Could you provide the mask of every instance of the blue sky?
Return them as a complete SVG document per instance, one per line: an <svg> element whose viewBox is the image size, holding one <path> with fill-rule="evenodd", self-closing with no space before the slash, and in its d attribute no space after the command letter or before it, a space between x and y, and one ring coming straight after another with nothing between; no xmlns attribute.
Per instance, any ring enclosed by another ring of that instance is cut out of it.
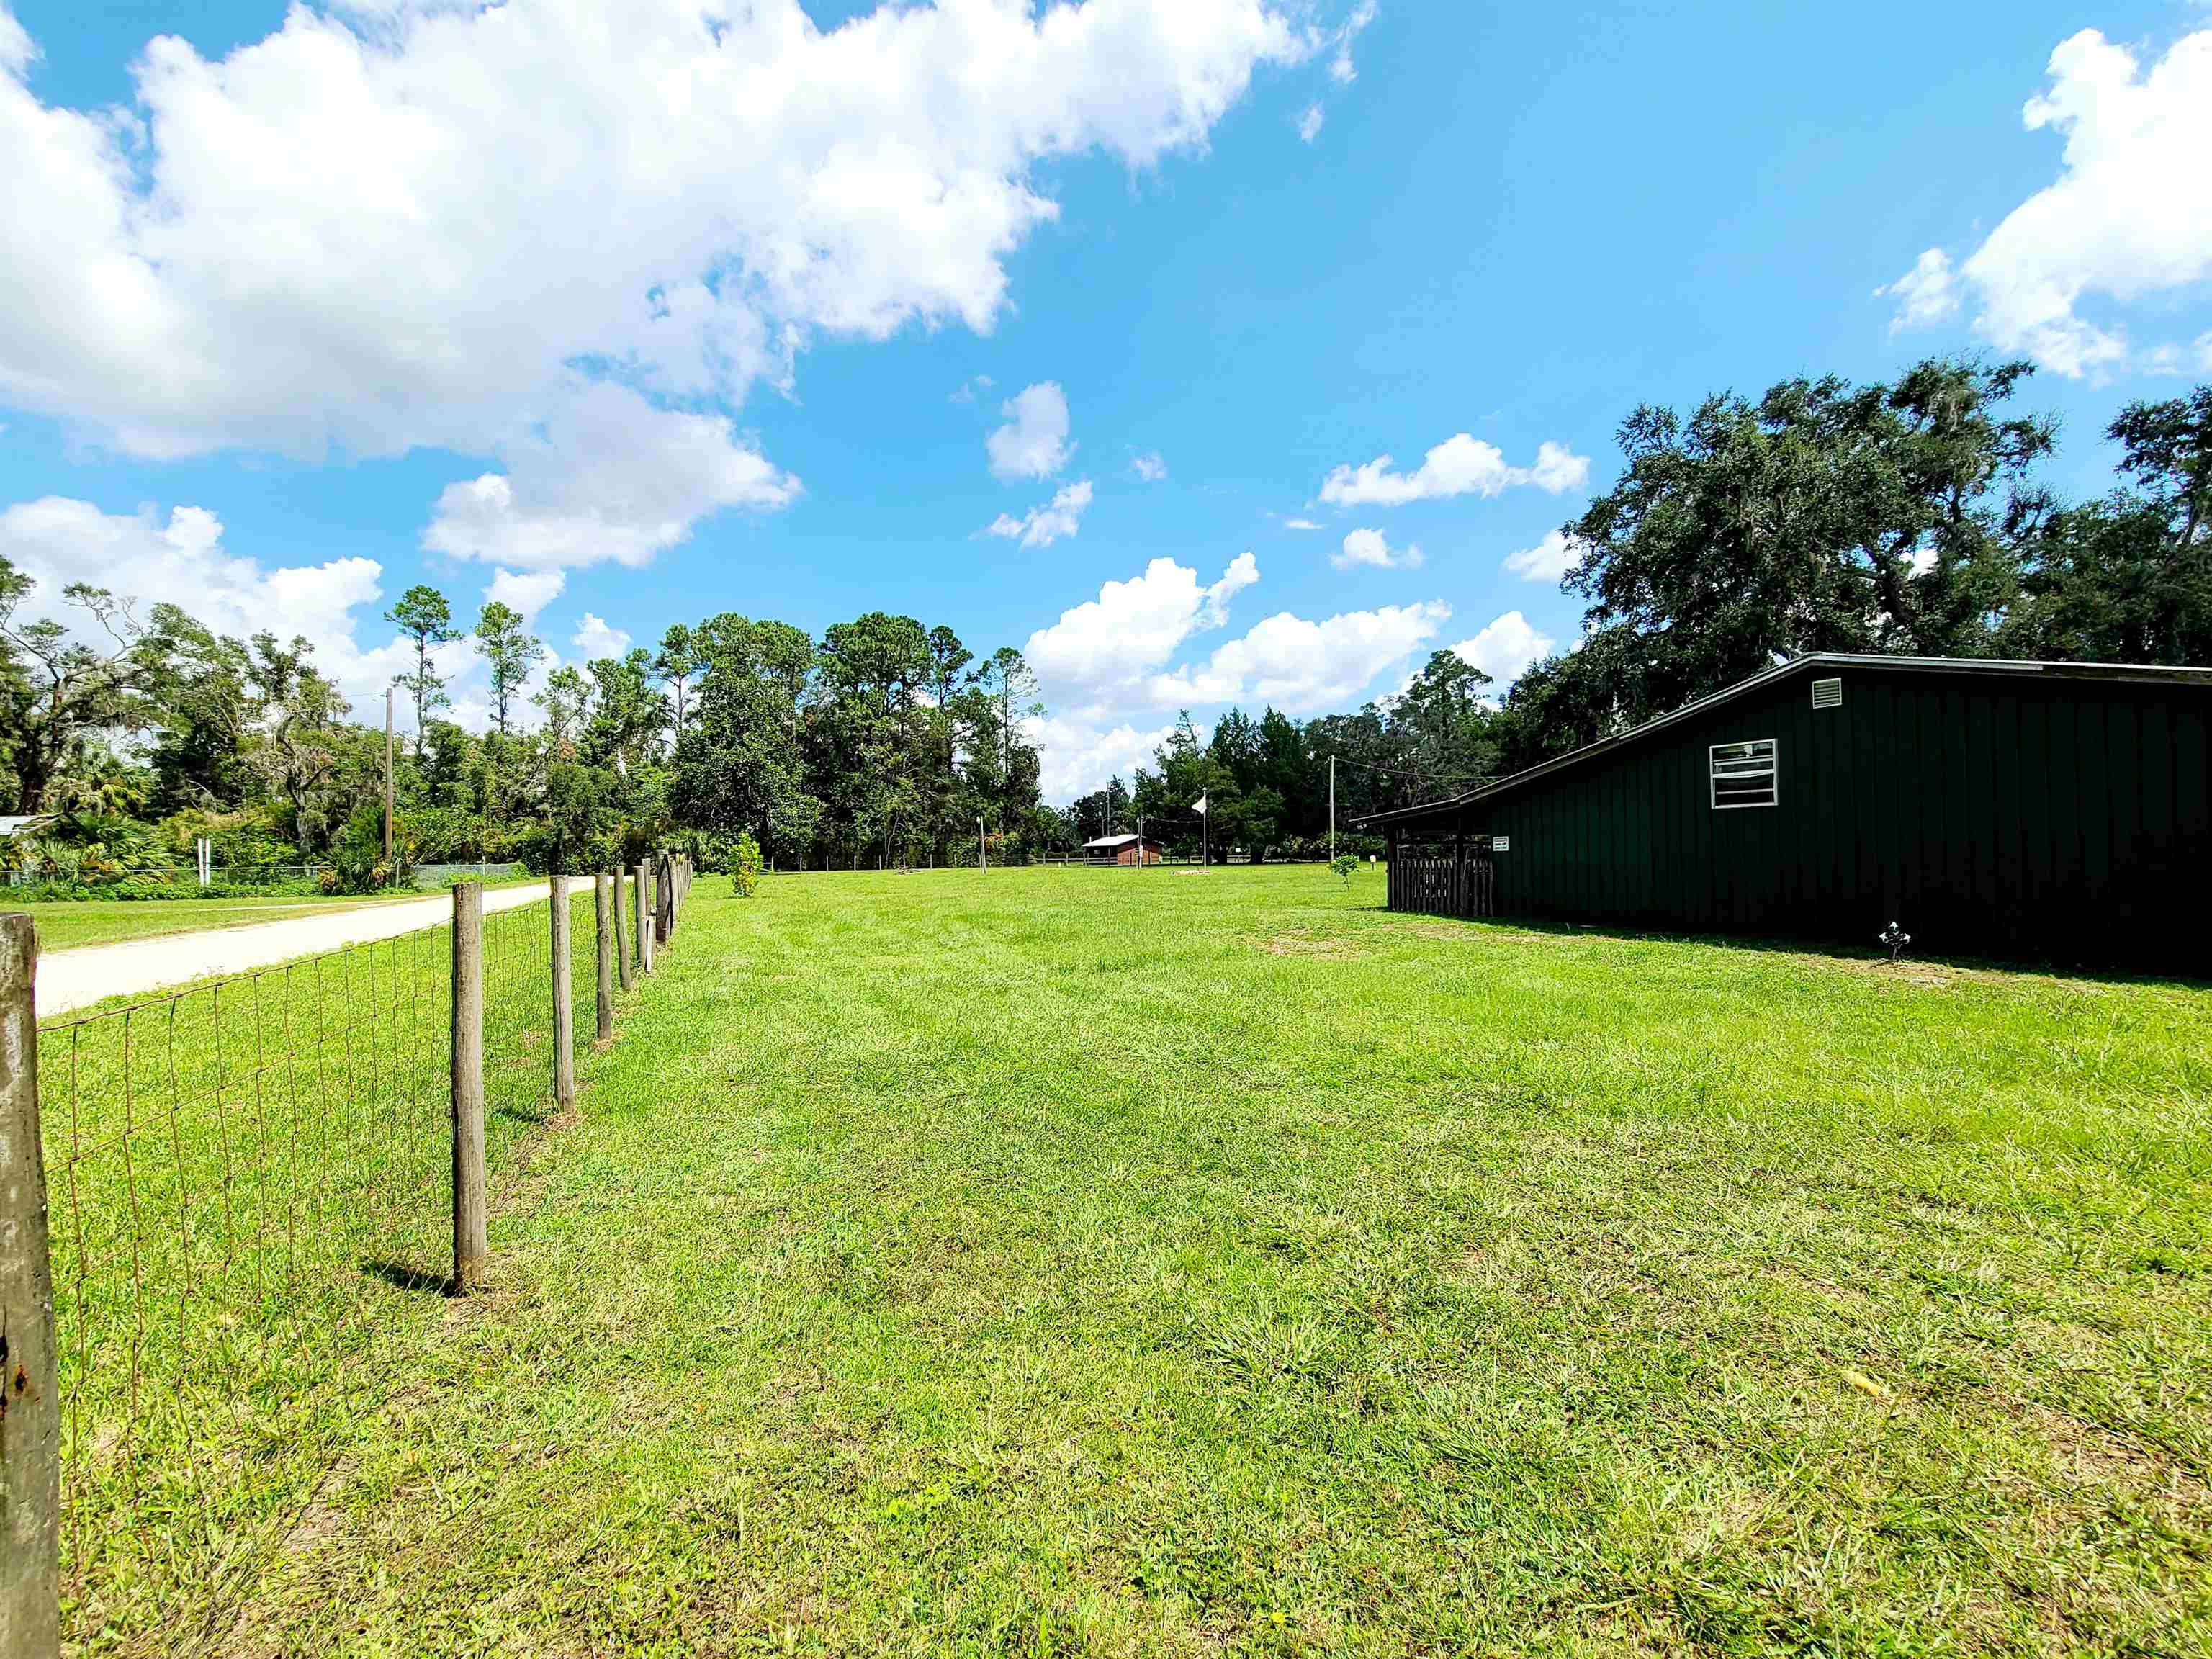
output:
<svg viewBox="0 0 2212 1659"><path fill-rule="evenodd" d="M2212 16L2200 5L1484 7L1401 0L1092 0L1076 15L982 0L877 17L869 6L637 4L614 31L582 0L508 0L502 15L387 0L306 10L210 0L0 0L0 550L48 581L76 574L196 605L221 624L305 631L364 714L393 665L382 607L411 580L435 580L471 615L489 586L525 603L563 659L725 609L820 627L878 606L953 625L975 649L1027 644L1047 680L1048 793L1063 798L1129 767L1185 702L1204 720L1229 699L1314 714L1389 693L1429 649L1460 646L1502 677L1577 631L1580 608L1526 554L1613 476L1613 429L1631 407L1813 372L1877 377L1926 352L1975 346L2039 358L2028 398L2063 420L2060 483L2103 489L2112 411L2212 374Z"/></svg>

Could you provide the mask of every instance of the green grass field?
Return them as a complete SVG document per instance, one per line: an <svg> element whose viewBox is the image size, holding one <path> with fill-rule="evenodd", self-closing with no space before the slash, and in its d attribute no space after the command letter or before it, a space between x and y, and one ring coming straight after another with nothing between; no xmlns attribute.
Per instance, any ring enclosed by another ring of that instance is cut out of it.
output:
<svg viewBox="0 0 2212 1659"><path fill-rule="evenodd" d="M233 1653L1948 1654L2212 1651L2212 992L1401 917L1381 910L1382 879L1300 868L1194 873L1073 870L774 877L750 902L702 875L669 960L629 1000L612 1048L586 1059L582 1109L495 1184L495 1291L465 1303L406 1291L374 1355L379 1407L317 1422L317 1474L212 1632Z"/></svg>

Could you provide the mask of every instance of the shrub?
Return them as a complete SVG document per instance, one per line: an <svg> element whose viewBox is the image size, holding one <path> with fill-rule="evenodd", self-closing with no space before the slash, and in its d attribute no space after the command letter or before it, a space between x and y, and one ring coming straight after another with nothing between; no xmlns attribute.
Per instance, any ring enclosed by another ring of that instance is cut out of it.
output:
<svg viewBox="0 0 2212 1659"><path fill-rule="evenodd" d="M1352 854L1344 854L1333 860L1330 867L1333 872L1340 878L1347 890L1351 880L1360 868L1360 860Z"/></svg>
<svg viewBox="0 0 2212 1659"><path fill-rule="evenodd" d="M335 868L323 872L321 884L325 893L368 893L411 883L414 863L410 839L400 826L395 825L394 848L390 861L383 854L383 818L380 805L364 802L352 812L331 850Z"/></svg>
<svg viewBox="0 0 2212 1659"><path fill-rule="evenodd" d="M750 830L740 833L730 862L733 892L738 896L749 898L756 894L761 884L763 866L763 855Z"/></svg>

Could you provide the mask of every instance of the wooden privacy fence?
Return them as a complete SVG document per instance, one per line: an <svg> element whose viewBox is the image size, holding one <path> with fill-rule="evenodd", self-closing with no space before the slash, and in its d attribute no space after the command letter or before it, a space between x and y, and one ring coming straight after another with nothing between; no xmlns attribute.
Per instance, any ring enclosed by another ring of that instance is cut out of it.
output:
<svg viewBox="0 0 2212 1659"><path fill-rule="evenodd" d="M690 872L675 857L656 860L629 908L653 922L622 938L623 877L550 878L550 902L484 915L479 883L454 885L453 923L38 1026L31 918L0 915L0 1626L6 1659L52 1659L63 1638L206 1647L327 1470L332 1424L375 1407L398 1381L378 1340L425 1289L465 1294L487 1280L491 1183L519 1167L532 1131L574 1103L577 1000L594 1003L593 1036L613 1033L615 969L649 971L649 939L672 934ZM594 932L589 955L571 949L577 928Z"/></svg>
<svg viewBox="0 0 2212 1659"><path fill-rule="evenodd" d="M1387 905L1392 910L1462 917L1485 917L1495 915L1495 866L1487 853L1398 848L1392 849L1389 865Z"/></svg>

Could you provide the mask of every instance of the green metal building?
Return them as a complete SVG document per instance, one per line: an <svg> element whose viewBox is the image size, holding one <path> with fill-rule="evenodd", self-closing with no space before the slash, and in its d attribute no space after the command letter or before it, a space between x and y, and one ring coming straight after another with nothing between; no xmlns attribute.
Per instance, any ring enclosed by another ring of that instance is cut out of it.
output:
<svg viewBox="0 0 2212 1659"><path fill-rule="evenodd" d="M2212 974L2212 669L1830 654L1796 659L1637 728L1453 799L1364 819L1389 835L1391 908L1871 946L1893 921L1911 933L1913 952L2189 974Z"/></svg>

